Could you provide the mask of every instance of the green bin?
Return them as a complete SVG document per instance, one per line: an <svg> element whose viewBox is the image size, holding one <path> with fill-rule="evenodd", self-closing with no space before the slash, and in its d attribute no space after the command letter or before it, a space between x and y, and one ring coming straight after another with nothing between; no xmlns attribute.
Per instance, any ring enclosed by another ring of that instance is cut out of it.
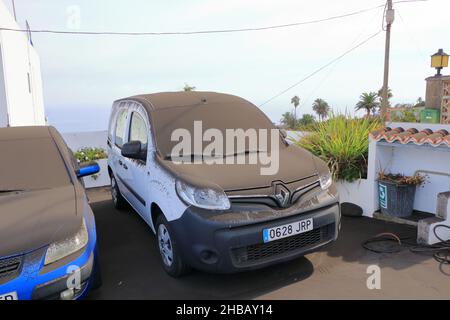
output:
<svg viewBox="0 0 450 320"><path fill-rule="evenodd" d="M435 123L439 124L440 122L440 110L436 109L426 108L427 109L423 109L420 113L420 122L423 123Z"/></svg>

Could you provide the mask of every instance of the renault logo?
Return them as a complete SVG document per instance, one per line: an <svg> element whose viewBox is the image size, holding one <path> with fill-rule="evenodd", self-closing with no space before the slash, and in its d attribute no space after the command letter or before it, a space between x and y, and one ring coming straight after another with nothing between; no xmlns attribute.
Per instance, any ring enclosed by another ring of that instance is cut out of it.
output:
<svg viewBox="0 0 450 320"><path fill-rule="evenodd" d="M274 186L274 191L275 197L280 207L284 207L283 208L288 206L290 202L290 192L288 188L281 183L275 183Z"/></svg>

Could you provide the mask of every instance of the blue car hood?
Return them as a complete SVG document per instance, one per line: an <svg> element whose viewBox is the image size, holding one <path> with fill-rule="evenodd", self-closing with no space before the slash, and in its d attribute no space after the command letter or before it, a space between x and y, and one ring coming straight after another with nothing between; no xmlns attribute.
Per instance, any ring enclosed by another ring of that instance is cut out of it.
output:
<svg viewBox="0 0 450 320"><path fill-rule="evenodd" d="M0 194L0 258L29 252L35 249L43 247L53 242L67 238L76 233L79 229L81 224L82 214L77 214L77 203L73 184L61 187L41 190Z"/></svg>

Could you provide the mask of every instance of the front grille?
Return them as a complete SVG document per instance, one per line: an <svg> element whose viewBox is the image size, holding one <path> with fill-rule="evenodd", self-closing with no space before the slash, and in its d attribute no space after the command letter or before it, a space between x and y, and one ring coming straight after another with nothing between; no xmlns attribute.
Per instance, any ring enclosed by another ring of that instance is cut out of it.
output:
<svg viewBox="0 0 450 320"><path fill-rule="evenodd" d="M300 234L266 243L256 244L240 248L232 249L232 256L233 260L237 266L241 266L250 265L258 263L262 263L268 260L290 254L300 250L304 251L311 247L330 240L334 238L335 224L334 223Z"/></svg>
<svg viewBox="0 0 450 320"><path fill-rule="evenodd" d="M17 256L12 258L2 259L0 261L0 283L4 281L9 280L13 278L18 275L19 272L22 264L22 256Z"/></svg>
<svg viewBox="0 0 450 320"><path fill-rule="evenodd" d="M272 193L265 196L239 195L228 194L230 200L232 204L257 204L266 205L276 209L285 209L285 207L281 206L274 193ZM287 207L292 205L299 201L304 195L313 190L320 187L320 183L317 181L293 190L290 184L285 185L287 189L289 189L292 194L290 196Z"/></svg>

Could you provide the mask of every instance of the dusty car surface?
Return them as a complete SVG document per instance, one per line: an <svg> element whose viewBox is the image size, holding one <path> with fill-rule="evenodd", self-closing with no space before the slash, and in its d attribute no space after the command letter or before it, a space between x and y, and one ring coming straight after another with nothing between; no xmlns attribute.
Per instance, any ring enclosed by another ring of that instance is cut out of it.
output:
<svg viewBox="0 0 450 320"><path fill-rule="evenodd" d="M100 273L97 262L96 237L95 221L80 178L99 171L97 164L79 168L71 153L55 127L34 127L0 128L0 300L33 299L75 299L82 298L90 288L100 286Z"/></svg>
<svg viewBox="0 0 450 320"><path fill-rule="evenodd" d="M238 272L262 267L299 257L336 239L339 231L340 215L337 192L326 164L306 151L285 141L285 135L277 131L275 139L270 140L271 145L277 145L277 171L263 175L264 163L249 161L252 155L269 151L251 148L245 143L226 153L215 152L214 158L225 160L220 164L207 162L204 155L198 154L211 141L203 141L189 152L184 151L182 158L189 161L181 162L174 158L173 150L178 150L179 133L194 137L199 126L204 130L212 129L216 134L225 136L228 129L256 130L263 133L260 139L264 138L267 132L276 130L275 126L256 106L237 96L211 92L169 92L135 96L115 101L112 108L108 136L109 156L108 163L112 184L112 197L116 207L122 207L126 201L135 209L157 235L162 265L171 276L179 276L188 271L190 267L211 272Z"/></svg>

